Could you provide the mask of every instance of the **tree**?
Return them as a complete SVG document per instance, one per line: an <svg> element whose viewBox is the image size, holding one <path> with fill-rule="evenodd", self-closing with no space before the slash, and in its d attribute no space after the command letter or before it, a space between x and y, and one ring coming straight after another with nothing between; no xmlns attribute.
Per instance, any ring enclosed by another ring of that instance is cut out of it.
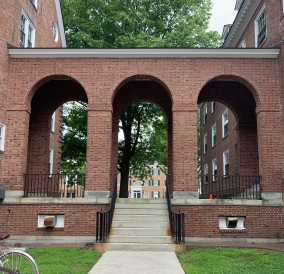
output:
<svg viewBox="0 0 284 274"><path fill-rule="evenodd" d="M211 0L159 0L155 1L143 0L61 0L62 11L66 32L67 43L69 47L80 48L109 48L178 47L218 47L220 43L220 37L216 31L207 31L210 16ZM141 126L145 113L152 113L144 111L150 107L138 102L123 113L121 120L121 126L125 134L125 140L119 143L119 170L121 170L121 189L127 188L128 174L127 167L142 172L145 168L145 163L150 159L147 151L156 151L152 155L160 159L167 158L167 153L163 142L166 143L166 137L162 142L160 134L166 127L166 119L156 116L149 125ZM123 190L120 197L126 197L127 193ZM167 161L154 159L152 163L156 160L162 163ZM147 144L146 149L141 143ZM143 172L138 175L142 178Z"/></svg>
<svg viewBox="0 0 284 274"><path fill-rule="evenodd" d="M148 47L214 47L219 47L220 37L216 31L207 31L210 17L210 10L212 5L211 0L158 0L156 1L150 0L61 0L62 11L66 32L67 43L69 47L92 48L125 48Z"/></svg>
<svg viewBox="0 0 284 274"><path fill-rule="evenodd" d="M119 152L118 157L118 169L121 174L120 195L121 198L128 197L128 181L129 171L131 170L132 175L141 180L149 176L150 166L152 164L156 161L160 163L162 167L167 167L167 137L166 118L160 108L153 104L144 102L139 102L133 104L126 108L120 117L120 128L123 132L124 138L119 141L118 148Z"/></svg>

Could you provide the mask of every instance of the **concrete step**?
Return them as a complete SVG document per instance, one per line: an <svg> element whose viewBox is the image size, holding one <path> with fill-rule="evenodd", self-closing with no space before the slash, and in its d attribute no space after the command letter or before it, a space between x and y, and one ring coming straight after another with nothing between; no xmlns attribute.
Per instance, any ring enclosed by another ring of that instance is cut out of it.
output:
<svg viewBox="0 0 284 274"><path fill-rule="evenodd" d="M113 216L113 221L135 221L152 222L156 221L158 222L162 221L164 222L168 222L169 218L167 213L167 215L149 215L145 214L137 215L129 215L125 214L119 215L117 214Z"/></svg>
<svg viewBox="0 0 284 274"><path fill-rule="evenodd" d="M135 215L141 215L139 214L145 215L149 214L154 215L167 215L168 213L167 209L154 209L156 208L149 209L145 209L137 208L139 209L131 208L116 208L114 211L114 215L120 214Z"/></svg>
<svg viewBox="0 0 284 274"><path fill-rule="evenodd" d="M112 228L144 228L161 229L165 229L169 228L169 222L152 222L146 221L148 222L142 221L122 221L118 220L120 221L113 221L112 224Z"/></svg>
<svg viewBox="0 0 284 274"><path fill-rule="evenodd" d="M108 243L100 244L96 243L95 245L94 243L94 249L102 252L107 251L121 250L128 251L163 251L174 252L180 250L185 250L185 245L167 244L147 244L127 243Z"/></svg>
<svg viewBox="0 0 284 274"><path fill-rule="evenodd" d="M166 209L167 211L167 204L161 203L155 203L157 204L149 203L133 203L129 204L125 203L117 203L115 207L115 209L120 209L125 208L130 209L128 208L139 209L158 209Z"/></svg>
<svg viewBox="0 0 284 274"><path fill-rule="evenodd" d="M148 198L141 198L137 199L129 198L117 198L116 201L116 205L119 204L125 203L128 204L167 204L166 199L162 199Z"/></svg>
<svg viewBox="0 0 284 274"><path fill-rule="evenodd" d="M141 244L139 243L150 244L172 244L173 242L173 241L171 236L138 236L140 237L134 236L124 236L114 235L110 235L108 239L108 243L134 243Z"/></svg>
<svg viewBox="0 0 284 274"><path fill-rule="evenodd" d="M110 232L110 235L133 236L139 237L140 236L169 236L170 234L170 228L164 229L143 228L112 228Z"/></svg>

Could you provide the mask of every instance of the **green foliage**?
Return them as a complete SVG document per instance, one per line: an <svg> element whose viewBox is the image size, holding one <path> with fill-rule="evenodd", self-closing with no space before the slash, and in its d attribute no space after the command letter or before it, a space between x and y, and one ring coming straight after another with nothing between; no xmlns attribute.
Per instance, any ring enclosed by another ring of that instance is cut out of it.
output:
<svg viewBox="0 0 284 274"><path fill-rule="evenodd" d="M187 48L194 47L218 47L220 44L220 37L216 31L207 31L210 17L210 10L212 5L211 0L160 0L156 1L148 0L72 0L61 0L62 11L66 33L66 39L69 47L96 48L129 48L158 47L162 48L169 47L183 47Z"/></svg>
<svg viewBox="0 0 284 274"><path fill-rule="evenodd" d="M270 274L283 273L283 269L284 253L275 251L262 250L243 248L197 248L189 252L181 252L177 253L179 259L184 269L185 273L196 274L219 274L223 273L238 274Z"/></svg>
<svg viewBox="0 0 284 274"><path fill-rule="evenodd" d="M66 174L71 174L78 173L85 174L86 158L86 152L87 130L87 111L86 104L81 102L71 102L64 105L63 114L63 134L62 143L61 166L61 171Z"/></svg>
<svg viewBox="0 0 284 274"><path fill-rule="evenodd" d="M43 274L53 274L57 273L64 274L76 274L88 273L95 263L100 259L101 255L99 252L81 247L46 247L42 248L28 249L28 253L35 259L37 263L39 268L39 272Z"/></svg>

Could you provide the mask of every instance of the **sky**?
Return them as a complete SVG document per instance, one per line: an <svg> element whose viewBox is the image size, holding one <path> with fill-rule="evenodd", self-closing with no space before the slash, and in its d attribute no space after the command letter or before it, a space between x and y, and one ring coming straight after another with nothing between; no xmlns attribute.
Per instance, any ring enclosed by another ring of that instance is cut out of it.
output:
<svg viewBox="0 0 284 274"><path fill-rule="evenodd" d="M228 24L232 24L234 20L236 15L236 11L234 9L236 1L237 0L211 0L213 5L213 7L211 11L212 15L209 24L209 29L212 30L218 31L219 34L222 34L223 28L224 25Z"/></svg>

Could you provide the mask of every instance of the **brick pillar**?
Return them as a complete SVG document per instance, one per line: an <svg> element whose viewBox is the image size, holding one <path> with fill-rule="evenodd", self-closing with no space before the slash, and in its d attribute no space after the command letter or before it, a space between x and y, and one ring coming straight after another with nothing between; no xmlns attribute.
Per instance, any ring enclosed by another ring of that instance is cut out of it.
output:
<svg viewBox="0 0 284 274"><path fill-rule="evenodd" d="M282 142L281 117L281 112L276 110L271 112L267 111L260 111L257 113L258 131L258 142L259 162L259 166L260 174L262 177L261 187L262 189L262 197L266 198L267 195L271 196L274 193L282 193L282 185L281 181L283 174L283 146Z"/></svg>
<svg viewBox="0 0 284 274"><path fill-rule="evenodd" d="M257 145L258 143L257 136L257 130L256 125L239 125L237 126L238 146L238 160L239 164L237 170L240 175L252 175L256 176L259 175L258 151L258 149Z"/></svg>
<svg viewBox="0 0 284 274"><path fill-rule="evenodd" d="M197 167L197 109L195 110L174 110L173 113L173 191L173 198L186 197L198 198L198 190Z"/></svg>
<svg viewBox="0 0 284 274"><path fill-rule="evenodd" d="M111 183L110 176L111 172L112 130L112 112L107 110L102 110L88 109L88 127L87 150L86 180L86 197L100 197L105 198L109 197L109 192L111 188Z"/></svg>
<svg viewBox="0 0 284 274"><path fill-rule="evenodd" d="M28 141L29 121L30 113L24 110L14 110L12 111L7 111L8 122L6 126L5 150L2 165L1 175L0 178L2 178L1 185L7 190L15 191L19 194L14 194L22 197L24 188L23 175L27 170L27 163Z"/></svg>

